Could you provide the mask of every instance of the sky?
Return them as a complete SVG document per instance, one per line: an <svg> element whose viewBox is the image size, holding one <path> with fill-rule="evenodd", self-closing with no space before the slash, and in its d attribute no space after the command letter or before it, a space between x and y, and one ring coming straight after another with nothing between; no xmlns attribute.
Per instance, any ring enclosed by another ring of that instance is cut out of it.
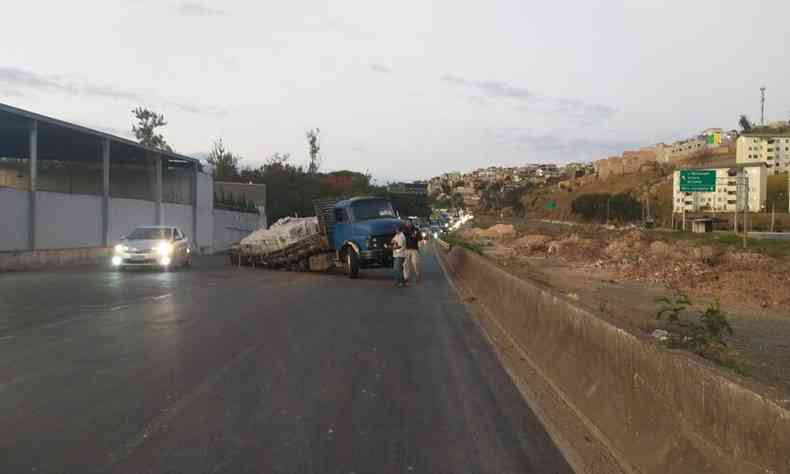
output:
<svg viewBox="0 0 790 474"><path fill-rule="evenodd" d="M146 106L164 114L169 123L162 133L178 153L203 157L218 137L249 166L258 167L273 153L290 153L295 164L307 164L306 130L319 127L324 171L349 169L371 173L379 182L428 178L449 171L464 171L486 166L595 160L658 142L686 138L710 127L736 128L739 113L759 122L759 87L767 87L767 120L790 119L790 1L671 0L573 1L492 0L484 2L409 0L287 1L53 0L17 3L4 10L0 41L0 102L128 137L136 105Z"/></svg>

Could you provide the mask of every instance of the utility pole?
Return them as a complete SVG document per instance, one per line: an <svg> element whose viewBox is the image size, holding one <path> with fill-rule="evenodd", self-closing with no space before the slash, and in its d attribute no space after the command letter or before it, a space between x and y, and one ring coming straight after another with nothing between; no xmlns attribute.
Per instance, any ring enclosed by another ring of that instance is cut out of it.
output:
<svg viewBox="0 0 790 474"><path fill-rule="evenodd" d="M607 198L607 208L606 219L606 223L607 227L609 225L610 213L610 203L611 197Z"/></svg>
<svg viewBox="0 0 790 474"><path fill-rule="evenodd" d="M749 182L748 176L744 168L742 180L744 184L744 204L743 227L743 248L746 249L747 245L748 224L747 223L748 216Z"/></svg>
<svg viewBox="0 0 790 474"><path fill-rule="evenodd" d="M773 232L774 232L775 219L775 199L774 201L773 199L772 204L771 224L770 231Z"/></svg>
<svg viewBox="0 0 790 474"><path fill-rule="evenodd" d="M733 232L737 238L738 228L737 220L738 212L737 205L736 203L736 207L733 213Z"/></svg>
<svg viewBox="0 0 790 474"><path fill-rule="evenodd" d="M686 209L685 200L683 203L682 226L682 229L685 233L686 229Z"/></svg>
<svg viewBox="0 0 790 474"><path fill-rule="evenodd" d="M763 86L760 88L761 96L761 125L764 126L765 124L765 96L766 88L767 87Z"/></svg>

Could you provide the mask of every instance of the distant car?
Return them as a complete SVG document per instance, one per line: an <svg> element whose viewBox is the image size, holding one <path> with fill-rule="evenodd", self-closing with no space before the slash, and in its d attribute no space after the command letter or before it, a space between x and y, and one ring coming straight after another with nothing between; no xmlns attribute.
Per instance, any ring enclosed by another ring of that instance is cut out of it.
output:
<svg viewBox="0 0 790 474"><path fill-rule="evenodd" d="M128 267L156 267L167 269L178 265L183 266L189 266L192 262L192 251L188 239L177 227L169 226L146 226L136 228L126 236L122 238L120 243L115 246L112 261L113 266L120 269Z"/></svg>

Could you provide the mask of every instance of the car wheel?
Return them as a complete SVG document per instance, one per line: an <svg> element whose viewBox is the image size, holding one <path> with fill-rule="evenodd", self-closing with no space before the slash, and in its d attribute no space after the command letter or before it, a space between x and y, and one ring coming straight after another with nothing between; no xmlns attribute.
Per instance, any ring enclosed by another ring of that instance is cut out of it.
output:
<svg viewBox="0 0 790 474"><path fill-rule="evenodd" d="M359 269L359 259L357 254L354 249L349 247L345 254L345 267L346 273L350 279L354 279L358 277Z"/></svg>

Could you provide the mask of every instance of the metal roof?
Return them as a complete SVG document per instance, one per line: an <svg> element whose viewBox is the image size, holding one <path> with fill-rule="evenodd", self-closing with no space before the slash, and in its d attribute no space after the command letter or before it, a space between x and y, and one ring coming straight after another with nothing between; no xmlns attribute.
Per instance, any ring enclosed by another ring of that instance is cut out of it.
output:
<svg viewBox="0 0 790 474"><path fill-rule="evenodd" d="M0 112L3 112L47 124L52 126L61 127L78 132L124 144L132 147L178 160L182 160L199 163L199 159L176 153L149 147L128 139L72 123L50 117L15 107L0 102Z"/></svg>

